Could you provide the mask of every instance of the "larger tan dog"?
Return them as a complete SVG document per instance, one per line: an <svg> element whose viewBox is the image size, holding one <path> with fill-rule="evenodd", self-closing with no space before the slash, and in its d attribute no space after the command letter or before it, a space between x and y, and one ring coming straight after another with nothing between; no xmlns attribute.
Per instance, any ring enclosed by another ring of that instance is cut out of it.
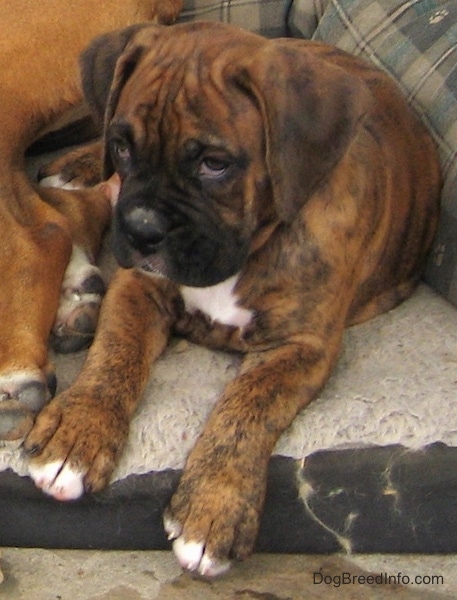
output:
<svg viewBox="0 0 457 600"><path fill-rule="evenodd" d="M224 391L187 462L183 477L166 513L165 525L182 566L211 576L225 571L231 557L242 558L253 549L264 497L268 459L278 437L324 385L338 357L344 328L391 308L410 294L418 280L435 229L440 185L439 165L433 142L389 78L371 66L327 45L297 40L269 41L224 25L196 24L133 30L98 40L85 55L84 77L89 104L105 112L106 174L118 173L121 182L114 223L114 252L123 266L110 288L102 311L100 327L86 365L73 387L44 408L25 444L33 455L31 474L39 487L60 499L76 498L86 489L98 490L109 481L148 373L149 363L163 351L172 330L208 345L247 353L240 374ZM106 68L119 56L115 69Z"/></svg>
<svg viewBox="0 0 457 600"><path fill-rule="evenodd" d="M133 23L150 19L167 22L176 17L182 0L81 0L76 7L62 0L1 0L0 72L0 266L2 291L0 297L0 439L20 438L31 426L34 414L55 390L55 379L47 358L48 340L53 325L55 337L62 345L73 339L73 347L89 336L95 324L103 286L99 273L92 263L110 213L108 201L100 191L69 194L50 190L38 192L32 188L24 171L24 154L27 147L51 124L81 103L82 97L78 67L78 55L94 36ZM66 269L72 256L71 268Z"/></svg>

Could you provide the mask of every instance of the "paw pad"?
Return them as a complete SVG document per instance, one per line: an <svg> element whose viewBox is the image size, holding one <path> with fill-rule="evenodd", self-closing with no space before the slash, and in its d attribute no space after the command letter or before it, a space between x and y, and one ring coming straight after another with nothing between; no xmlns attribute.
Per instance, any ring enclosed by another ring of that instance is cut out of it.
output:
<svg viewBox="0 0 457 600"><path fill-rule="evenodd" d="M86 347L91 343L96 327L102 300L106 288L99 269L90 261L83 249L75 246L62 284L61 297L58 311L51 335L51 344L56 351L62 353L75 352Z"/></svg>
<svg viewBox="0 0 457 600"><path fill-rule="evenodd" d="M19 374L0 378L0 440L10 441L24 438L32 426L36 415L55 393L56 380L54 375L50 373L46 382L36 379L36 375Z"/></svg>

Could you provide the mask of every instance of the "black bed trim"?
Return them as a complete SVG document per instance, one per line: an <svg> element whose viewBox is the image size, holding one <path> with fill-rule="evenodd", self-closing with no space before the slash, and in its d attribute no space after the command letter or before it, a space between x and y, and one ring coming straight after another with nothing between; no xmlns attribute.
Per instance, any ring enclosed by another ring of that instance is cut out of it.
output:
<svg viewBox="0 0 457 600"><path fill-rule="evenodd" d="M457 553L457 449L437 442L414 453L400 446L392 446L318 452L301 461L281 456L274 456L270 463L267 497L256 550L271 552L326 553L344 550L362 553ZM102 493L87 496L77 502L63 503L46 497L36 489L30 479L6 471L0 474L0 546L95 549L166 549L170 547L162 527L162 511L179 479L180 471L167 470L146 475L134 475L112 485Z"/></svg>

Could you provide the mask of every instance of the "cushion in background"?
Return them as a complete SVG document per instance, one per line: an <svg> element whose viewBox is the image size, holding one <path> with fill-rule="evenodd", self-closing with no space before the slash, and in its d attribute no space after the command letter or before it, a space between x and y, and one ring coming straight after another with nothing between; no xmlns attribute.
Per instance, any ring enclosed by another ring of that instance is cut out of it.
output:
<svg viewBox="0 0 457 600"><path fill-rule="evenodd" d="M290 25L292 33L333 44L353 54L364 56L386 71L398 81L409 101L420 114L434 136L439 148L443 168L444 182L442 197L442 212L438 232L425 274L425 280L448 299L457 305L457 47L457 3L452 0L295 0L290 15Z"/></svg>
<svg viewBox="0 0 457 600"><path fill-rule="evenodd" d="M184 22L197 20L207 20L228 23L271 38L284 36L288 35L287 15L292 1L290 0L185 0L182 13L177 21Z"/></svg>

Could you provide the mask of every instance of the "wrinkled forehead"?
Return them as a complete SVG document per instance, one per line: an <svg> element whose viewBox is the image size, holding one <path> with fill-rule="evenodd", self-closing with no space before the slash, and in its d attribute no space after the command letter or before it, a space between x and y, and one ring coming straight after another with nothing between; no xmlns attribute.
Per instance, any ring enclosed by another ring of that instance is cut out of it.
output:
<svg viewBox="0 0 457 600"><path fill-rule="evenodd" d="M233 64L229 56L215 46L189 36L179 40L168 37L145 51L122 89L114 115L114 121L128 122L133 129L137 142L152 143L154 139L161 139L164 144L168 139L173 144L179 139L196 137L210 143L221 141L237 146L243 142L246 127L252 125L253 113L257 112L254 100L232 82Z"/></svg>

